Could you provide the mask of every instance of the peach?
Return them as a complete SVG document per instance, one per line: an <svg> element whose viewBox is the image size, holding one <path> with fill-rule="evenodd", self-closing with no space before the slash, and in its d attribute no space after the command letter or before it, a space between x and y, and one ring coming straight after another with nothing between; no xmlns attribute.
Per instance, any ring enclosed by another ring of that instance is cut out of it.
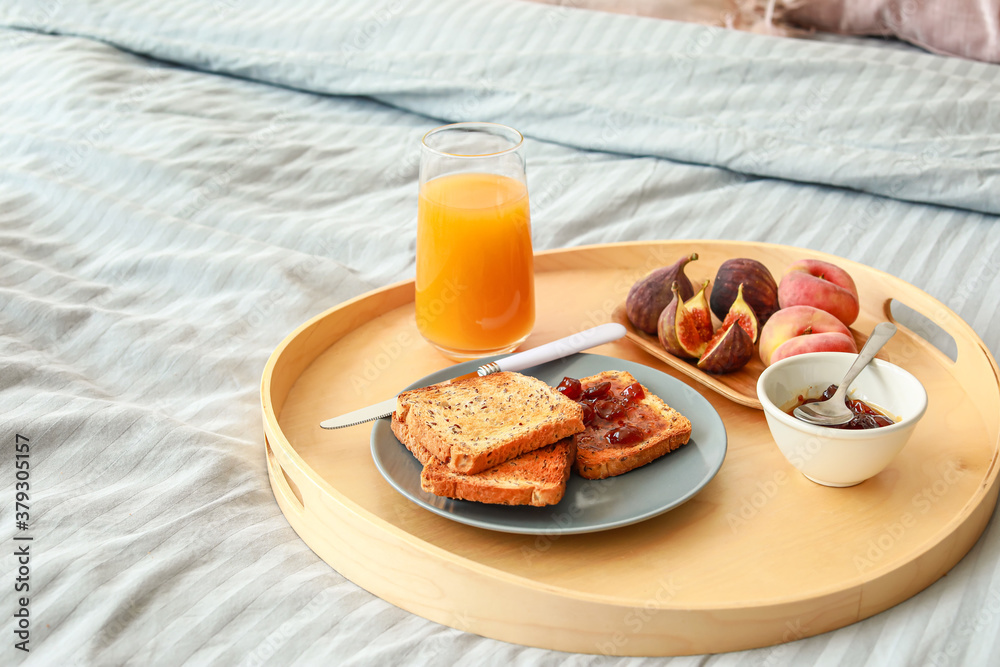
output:
<svg viewBox="0 0 1000 667"><path fill-rule="evenodd" d="M761 328L759 347L759 355L764 365L768 366L782 358L808 352L827 351L858 352L852 333L837 317L826 311L808 305L800 305L779 309Z"/></svg>
<svg viewBox="0 0 1000 667"><path fill-rule="evenodd" d="M785 358L810 352L833 351L858 354L858 350L853 337L833 332L799 336L787 341L778 347L771 356L771 364Z"/></svg>
<svg viewBox="0 0 1000 667"><path fill-rule="evenodd" d="M859 297L854 281L848 273L836 265L824 261L812 259L804 259L795 262L788 266L782 277L778 287L778 300L781 308L803 305L815 307L833 314L844 324L849 326L855 321L859 313Z"/></svg>

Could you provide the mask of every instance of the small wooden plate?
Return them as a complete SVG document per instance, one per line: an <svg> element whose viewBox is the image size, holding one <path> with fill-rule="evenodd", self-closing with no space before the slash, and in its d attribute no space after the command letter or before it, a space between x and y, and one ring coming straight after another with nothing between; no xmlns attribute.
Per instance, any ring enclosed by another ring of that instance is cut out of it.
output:
<svg viewBox="0 0 1000 667"><path fill-rule="evenodd" d="M626 337L648 353L664 362L693 380L739 404L761 410L762 406L757 396L756 387L757 380L765 367L756 352L749 362L741 369L732 373L715 375L704 372L691 361L680 358L667 352L660 344L658 338L635 328L626 315L624 302L612 312L611 321L622 324L626 329ZM868 336L850 328L859 350L867 340ZM885 347L875 357L891 362Z"/></svg>

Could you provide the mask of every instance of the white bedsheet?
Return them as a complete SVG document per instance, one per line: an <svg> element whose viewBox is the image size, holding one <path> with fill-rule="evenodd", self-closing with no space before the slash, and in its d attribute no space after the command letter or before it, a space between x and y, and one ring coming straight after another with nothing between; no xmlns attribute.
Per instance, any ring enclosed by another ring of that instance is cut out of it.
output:
<svg viewBox="0 0 1000 667"><path fill-rule="evenodd" d="M414 617L358 588L319 559L288 526L268 487L260 428L258 378L271 351L298 323L348 298L413 275L417 145L421 133L443 121L477 119L510 123L526 133L536 249L639 239L719 238L773 242L822 249L897 275L933 294L972 325L995 356L1000 349L1000 230L1000 68L906 51L776 39L694 26L516 2L274 2L230 0L167 3L56 1L0 6L0 175L0 435L2 568L6 620L0 627L2 664L255 664L798 665L996 664L1000 656L1000 535L992 523L969 555L943 579L894 609L832 633L756 651L661 660L561 654L482 638ZM15 536L31 535L30 654L14 649ZM30 438L30 529L15 529L13 463L17 433Z"/></svg>

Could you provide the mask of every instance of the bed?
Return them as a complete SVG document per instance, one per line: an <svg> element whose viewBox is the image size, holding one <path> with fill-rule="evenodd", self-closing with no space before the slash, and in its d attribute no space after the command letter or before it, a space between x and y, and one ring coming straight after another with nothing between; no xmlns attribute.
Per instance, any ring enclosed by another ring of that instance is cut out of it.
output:
<svg viewBox="0 0 1000 667"><path fill-rule="evenodd" d="M515 664L538 665L988 664L1000 655L1000 537L994 524L948 575L897 607L839 630L770 648L659 660L562 653L497 641L431 622L389 604L347 580L312 552L288 525L269 488L261 437L259 377L272 350L295 326L338 303L414 275L417 145L422 132L447 121L488 120L512 124L527 135L534 246L540 250L622 241L680 239L762 241L823 250L900 277L934 296L971 325L994 356L1000 351L1000 220L1000 69L994 65L857 40L794 40L700 25L509 0L369 3L243 0L160 3L90 1L0 4L0 253L0 393L4 413L3 466L12 471L19 452L30 452L30 499L22 528L12 473L4 477L3 586L14 585L21 564L12 550L30 543L30 638L20 651L5 621L4 664Z"/></svg>

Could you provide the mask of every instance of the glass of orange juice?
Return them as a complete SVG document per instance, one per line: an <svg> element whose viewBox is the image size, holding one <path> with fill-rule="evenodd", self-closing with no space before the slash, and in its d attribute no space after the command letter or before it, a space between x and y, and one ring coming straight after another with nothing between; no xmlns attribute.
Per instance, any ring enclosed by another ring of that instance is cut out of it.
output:
<svg viewBox="0 0 1000 667"><path fill-rule="evenodd" d="M494 123L468 123L451 124L429 131L422 139L416 256L416 320L420 334L446 356L456 360L474 359L513 350L527 338L534 324L534 284L530 218L522 135L515 129Z"/></svg>

